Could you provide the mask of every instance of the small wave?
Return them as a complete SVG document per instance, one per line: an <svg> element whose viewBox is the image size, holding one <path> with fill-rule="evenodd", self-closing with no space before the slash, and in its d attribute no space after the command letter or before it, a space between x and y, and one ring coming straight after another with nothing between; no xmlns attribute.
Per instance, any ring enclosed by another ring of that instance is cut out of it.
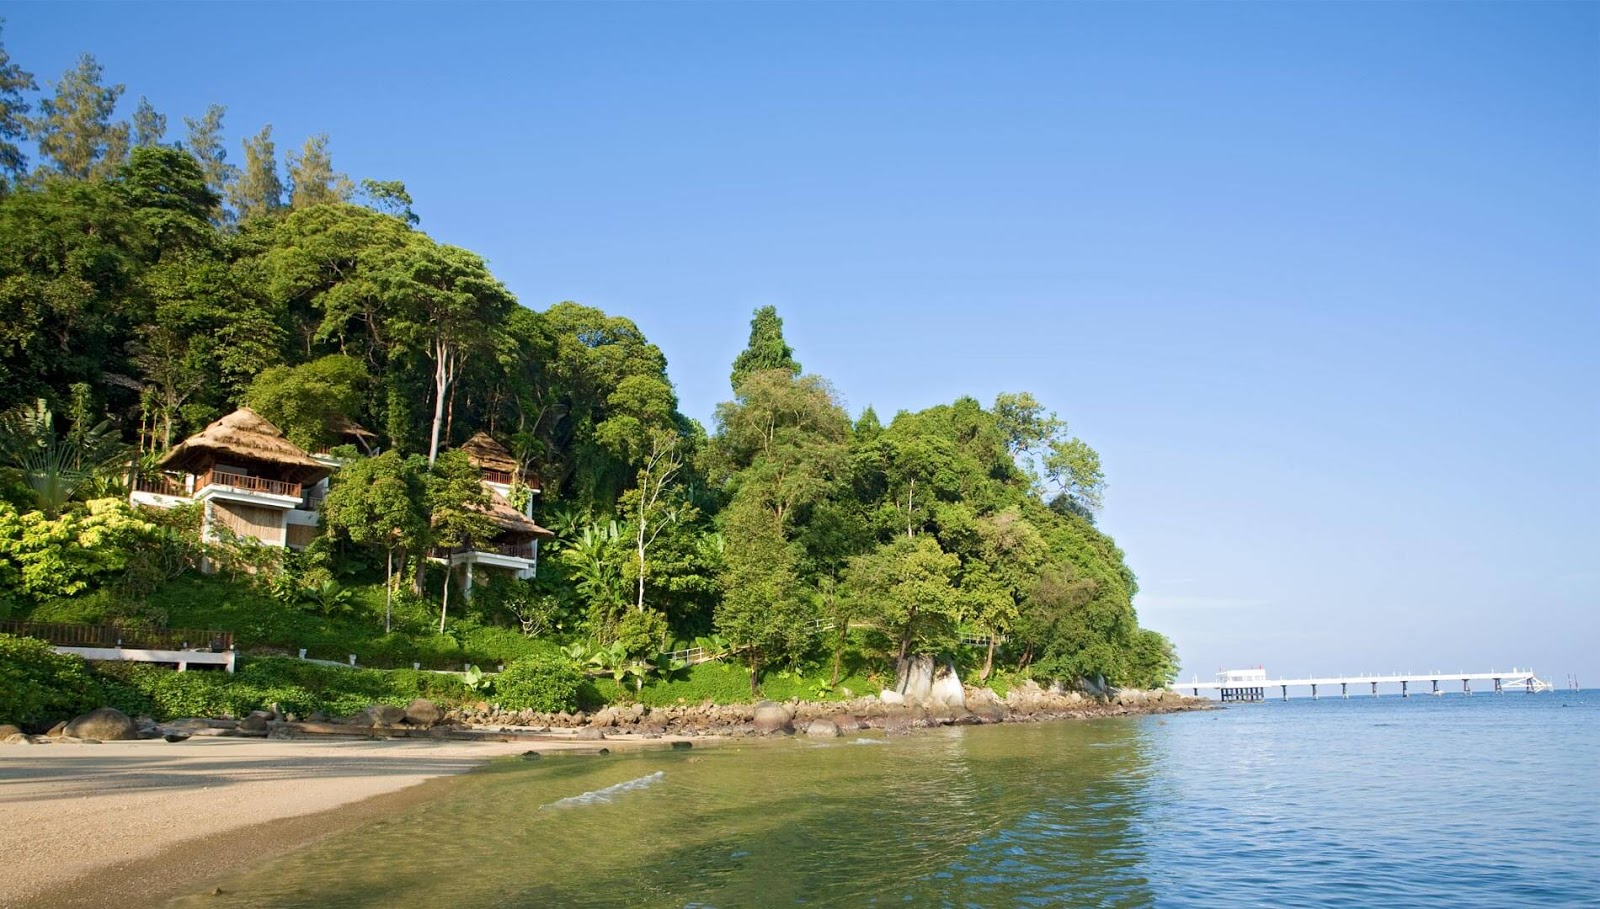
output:
<svg viewBox="0 0 1600 909"><path fill-rule="evenodd" d="M875 738L860 737L851 740L850 744L855 745L880 745L887 744L883 739Z"/></svg>
<svg viewBox="0 0 1600 909"><path fill-rule="evenodd" d="M666 775L662 770L648 775L600 789L583 793L579 795L561 799L544 806L542 808L556 808L608 803L612 802L615 796L634 790L646 788L663 779Z"/></svg>

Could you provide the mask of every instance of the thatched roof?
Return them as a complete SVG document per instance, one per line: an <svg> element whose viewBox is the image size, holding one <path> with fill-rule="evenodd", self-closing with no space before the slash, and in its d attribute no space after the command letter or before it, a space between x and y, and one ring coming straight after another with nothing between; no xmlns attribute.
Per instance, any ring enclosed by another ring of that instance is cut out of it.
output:
<svg viewBox="0 0 1600 909"><path fill-rule="evenodd" d="M554 537L554 533L538 525L518 510L504 496L490 490L490 504L486 511L503 533L511 534L522 537Z"/></svg>
<svg viewBox="0 0 1600 909"><path fill-rule="evenodd" d="M481 469L499 470L515 474L520 473L521 465L506 448L481 430L460 446L460 450L465 452L473 464Z"/></svg>
<svg viewBox="0 0 1600 909"><path fill-rule="evenodd" d="M304 484L313 483L327 476L331 470L298 446L286 439L278 428L248 407L242 407L211 424L173 448L161 459L160 468L199 473L218 462L265 469L287 480Z"/></svg>

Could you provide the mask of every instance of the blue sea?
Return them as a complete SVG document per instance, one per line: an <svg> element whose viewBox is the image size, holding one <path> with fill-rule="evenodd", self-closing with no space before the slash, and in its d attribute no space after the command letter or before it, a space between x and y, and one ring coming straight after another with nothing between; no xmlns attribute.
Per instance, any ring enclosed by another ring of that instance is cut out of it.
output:
<svg viewBox="0 0 1600 909"><path fill-rule="evenodd" d="M177 901L180 906L725 907L810 906L1058 907L1600 907L1600 691L1274 701L1178 715L942 729L904 736L746 742L682 751L512 760L462 778L435 801L327 840L226 882Z"/></svg>

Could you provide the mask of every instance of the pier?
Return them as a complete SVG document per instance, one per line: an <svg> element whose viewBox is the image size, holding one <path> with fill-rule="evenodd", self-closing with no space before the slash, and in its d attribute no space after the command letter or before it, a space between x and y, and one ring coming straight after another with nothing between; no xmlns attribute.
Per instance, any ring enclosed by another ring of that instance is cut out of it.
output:
<svg viewBox="0 0 1600 909"><path fill-rule="evenodd" d="M1358 695L1381 696L1379 685L1399 686L1399 696L1410 697L1414 692L1442 696L1459 682L1462 695L1473 695L1473 682L1488 683L1495 695L1510 690L1522 690L1530 694L1555 690L1555 686L1537 677L1532 669L1516 669L1478 673L1450 673L1438 672L1289 679L1267 679L1264 670L1224 670L1215 681L1204 682L1196 680L1173 683L1174 690L1189 690L1197 697L1203 692L1218 692L1222 701L1262 701L1272 689L1277 689L1283 700L1288 700L1290 688L1308 689L1312 700L1337 688L1339 696L1348 699L1353 685Z"/></svg>

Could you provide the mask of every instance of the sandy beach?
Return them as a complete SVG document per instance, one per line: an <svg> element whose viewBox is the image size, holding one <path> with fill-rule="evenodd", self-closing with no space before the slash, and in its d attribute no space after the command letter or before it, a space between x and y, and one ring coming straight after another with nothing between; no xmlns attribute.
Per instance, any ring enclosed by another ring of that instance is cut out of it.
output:
<svg viewBox="0 0 1600 909"><path fill-rule="evenodd" d="M161 741L0 747L0 868L0 907L125 905L129 896L157 897L177 883L207 878L302 844L433 794L425 782L464 772L497 757L529 751L593 750L596 743L569 742L349 741L269 741L256 739L196 738L178 744ZM606 742L613 749L630 743Z"/></svg>

